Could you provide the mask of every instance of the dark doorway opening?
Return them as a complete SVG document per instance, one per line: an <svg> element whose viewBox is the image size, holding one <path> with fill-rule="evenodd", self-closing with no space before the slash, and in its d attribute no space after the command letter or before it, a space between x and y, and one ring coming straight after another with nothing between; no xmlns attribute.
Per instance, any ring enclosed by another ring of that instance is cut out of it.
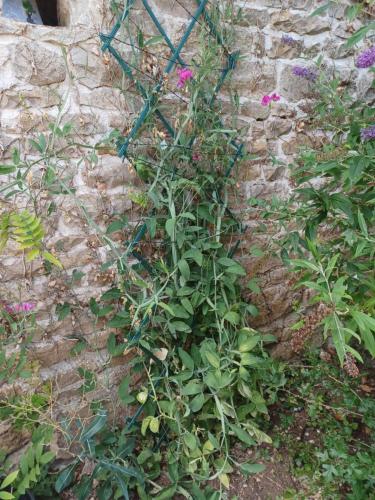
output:
<svg viewBox="0 0 375 500"><path fill-rule="evenodd" d="M57 3L58 0L36 0L40 15L42 19L44 25L55 26L59 26Z"/></svg>

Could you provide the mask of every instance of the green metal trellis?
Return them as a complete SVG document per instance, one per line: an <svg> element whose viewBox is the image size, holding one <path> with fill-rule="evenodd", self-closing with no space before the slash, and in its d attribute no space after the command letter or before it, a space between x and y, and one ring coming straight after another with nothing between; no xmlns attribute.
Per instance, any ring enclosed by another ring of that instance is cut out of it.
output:
<svg viewBox="0 0 375 500"><path fill-rule="evenodd" d="M137 137L145 121L154 113L164 126L172 138L177 139L177 134L175 129L157 106L158 98L164 83L162 76L149 93L142 83L133 73L131 64L124 60L119 51L112 45L122 25L128 19L132 9L135 5L136 0L127 0L122 12L109 34L100 34L103 52L108 51L116 60L127 78L132 82L144 101L144 106L128 134L119 141L118 153L121 158L125 159L128 154L128 149L133 140ZM175 46L156 16L148 0L140 0L144 8L171 52L171 55L163 71L163 76L170 74L177 64L184 68L188 66L182 58L181 53L197 23L202 19L210 33L223 48L227 59L215 86L213 95L207 102L207 106L212 106L230 71L235 69L239 56L239 52L230 53L226 48L222 35L218 32L207 8L208 0L196 0L197 7L194 13L190 13L190 18L186 29L176 47ZM129 244L125 254L132 254L149 274L153 271L148 263L135 249L147 232L147 224L143 223L133 239ZM224 176L229 177L237 160L243 156L243 144L230 138L229 143L233 150L233 155ZM143 330L149 322L150 318L147 314L143 319L128 343L129 346L136 343L140 340ZM142 412L145 405L141 405L135 414L128 423L129 428L135 423ZM160 363L150 351L142 347L143 351L155 361ZM220 193L216 193L217 201L221 202ZM239 243L229 252L233 254ZM234 218L233 214L227 208L227 213ZM194 137L189 145L192 146L194 142ZM166 368L162 367L164 376ZM239 224L242 233L243 227Z"/></svg>

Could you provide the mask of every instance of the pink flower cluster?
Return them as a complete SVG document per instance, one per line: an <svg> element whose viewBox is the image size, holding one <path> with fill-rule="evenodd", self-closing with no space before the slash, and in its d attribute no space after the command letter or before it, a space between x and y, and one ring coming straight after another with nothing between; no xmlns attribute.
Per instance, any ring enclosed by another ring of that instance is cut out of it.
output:
<svg viewBox="0 0 375 500"><path fill-rule="evenodd" d="M193 73L190 69L186 68L181 68L177 70L177 71L179 78L177 85L178 88L182 88L185 86L186 82L192 79L193 77Z"/></svg>
<svg viewBox="0 0 375 500"><path fill-rule="evenodd" d="M275 93L274 93L272 94L263 96L261 103L263 106L267 106L273 101L279 101L281 96Z"/></svg>
<svg viewBox="0 0 375 500"><path fill-rule="evenodd" d="M26 302L22 303L10 305L5 305L5 310L10 314L22 313L23 312L25 313L30 312L35 308L35 304L29 302Z"/></svg>

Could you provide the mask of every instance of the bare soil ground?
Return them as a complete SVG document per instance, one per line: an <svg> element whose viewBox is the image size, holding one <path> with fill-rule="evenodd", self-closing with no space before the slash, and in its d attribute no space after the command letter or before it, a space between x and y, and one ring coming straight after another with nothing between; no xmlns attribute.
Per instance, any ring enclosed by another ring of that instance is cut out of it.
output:
<svg viewBox="0 0 375 500"><path fill-rule="evenodd" d="M253 450L242 450L237 447L234 451L234 456L240 461L252 461L256 463L264 464L266 468L263 472L246 477L238 471L231 475L231 484L228 497L231 499L236 496L240 500L275 500L282 497L282 495L286 490L291 488L298 491L302 487L290 472L290 459L286 450L277 450L268 444L262 451L268 451L268 455L267 459L262 459L256 456L257 452Z"/></svg>

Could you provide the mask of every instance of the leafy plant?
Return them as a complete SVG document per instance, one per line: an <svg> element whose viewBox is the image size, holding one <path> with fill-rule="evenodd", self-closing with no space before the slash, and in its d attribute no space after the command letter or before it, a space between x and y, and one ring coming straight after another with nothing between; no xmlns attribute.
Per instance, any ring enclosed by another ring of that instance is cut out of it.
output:
<svg viewBox="0 0 375 500"><path fill-rule="evenodd" d="M372 496L375 486L375 477L374 473L375 453L373 434L375 423L375 401L372 380L371 368L365 368L362 381L345 376L340 369L331 362L325 362L319 359L318 353L313 352L296 367L291 366L287 373L288 379L285 393L280 398L277 412L280 418L275 439L281 447L286 447L290 455L294 475L302 479L307 488L304 496L301 492L295 492L290 498L307 498L319 492L325 498L339 499L344 497L353 500L364 500ZM295 439L296 429L302 430L302 437Z"/></svg>
<svg viewBox="0 0 375 500"><path fill-rule="evenodd" d="M42 439L38 434L38 439L33 439L32 443L19 459L18 469L8 473L5 472L11 468L10 464L5 463L3 467L0 466L0 499L5 500L19 499L42 478L48 465L55 457L54 453L46 450L46 441L50 436L46 428L44 431L45 436ZM7 474L2 480L1 478L6 474Z"/></svg>
<svg viewBox="0 0 375 500"><path fill-rule="evenodd" d="M375 111L365 103L354 99L337 77L329 78L323 72L316 86L317 102L310 120L310 128L323 131L327 138L322 147L304 150L291 170L295 187L290 201L286 204L275 199L263 214L287 230L282 243L281 256L299 278L297 285L312 290L311 304L324 304L326 311L322 321L325 338L332 337L341 365L352 356L362 362L362 358L355 345L362 344L371 355L375 356L374 248L375 196L374 180L375 170L375 142L363 132L373 123ZM254 206L266 207L265 203L258 200L251 200Z"/></svg>
<svg viewBox="0 0 375 500"><path fill-rule="evenodd" d="M222 124L219 117L220 107L214 104L218 75L210 70L226 58L229 50L217 41L206 45L206 31L202 28L201 39L202 52L187 86L188 101L180 108L175 136L170 137L156 129L150 117L141 128L142 135L133 138L127 157L143 182L143 193L130 196L138 210L144 210L144 224L136 227L135 233L120 220L108 227L106 235L119 231L127 233L127 241L106 264L106 269L115 265L119 272L117 283L100 298L90 301L91 313L115 330L108 338L108 353L114 357L133 352L130 364L132 373L142 376L143 387L134 389L128 376L120 384L119 396L124 405L131 406L131 417L122 430L107 429L106 415L101 409L87 430L84 426L78 435L68 428L71 443L80 443L81 452L73 463L59 475L56 485L57 493L72 484L80 462L90 462L94 471L90 477L82 477L74 487L80 499L86 499L90 494L94 478L99 485L100 498L127 497L133 490L143 499L154 497L160 500L180 494L188 498L218 498L212 491L208 494L201 485L205 482L219 480L220 490L230 488L230 473L238 466L246 473L255 473L263 468L258 464L237 461L231 452L233 441L239 441L246 448L271 440L260 428L267 417L267 406L275 401L277 392L284 382L282 366L270 359L264 348L265 343L276 341L272 335L261 335L249 326L250 317L258 313L256 307L243 301L241 294L241 282L247 272L234 257L241 226L228 207L234 183L230 175L242 149L235 147L236 131ZM141 74L152 106L161 106L153 94L153 81ZM80 374L86 380L82 390L90 390L94 375L81 369ZM216 23L222 22L222 10L213 8L211 14ZM138 45L142 48L147 43L137 30ZM232 37L229 29L224 31L225 43ZM144 141L151 141L149 152L145 154ZM157 480L162 476L164 487L157 486ZM234 15L233 9L223 9L229 16ZM112 133L113 140L122 138Z"/></svg>

